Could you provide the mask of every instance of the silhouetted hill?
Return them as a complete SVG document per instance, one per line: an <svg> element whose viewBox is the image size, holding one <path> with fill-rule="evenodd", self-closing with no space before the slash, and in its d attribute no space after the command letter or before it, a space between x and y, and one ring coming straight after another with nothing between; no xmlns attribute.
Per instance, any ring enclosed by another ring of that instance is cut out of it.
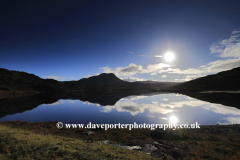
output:
<svg viewBox="0 0 240 160"><path fill-rule="evenodd" d="M117 77L112 73L103 73L97 76L93 76L88 78L83 78L79 80L79 82L87 84L98 84L96 83L106 84L110 85L123 84L126 82L124 81L123 81Z"/></svg>
<svg viewBox="0 0 240 160"><path fill-rule="evenodd" d="M25 73L27 72L11 71L6 69L0 68L0 90L11 91L60 91L68 89L68 88L63 85L59 82L55 80L51 79L43 79L33 74Z"/></svg>
<svg viewBox="0 0 240 160"><path fill-rule="evenodd" d="M230 90L234 91L236 90L240 90L240 67L218 73L217 74L205 76L205 77L198 78L194 80L189 81L175 86L164 89L164 90L175 91L209 91L213 90L223 91Z"/></svg>
<svg viewBox="0 0 240 160"><path fill-rule="evenodd" d="M113 74L112 73L106 74L108 73L102 73L102 74L95 76L94 76L87 78L83 78L78 81L65 81L61 82L63 85L73 90L77 90L81 89L86 91L87 90L97 91L102 92L100 91L107 92L110 90L113 90L116 86L120 85L124 85L125 83L125 82L121 80Z"/></svg>
<svg viewBox="0 0 240 160"><path fill-rule="evenodd" d="M103 73L99 75L81 79L78 81L68 81L60 82L56 80L50 79L43 79L35 75L24 72L14 71L10 71L6 69L0 68L0 91L6 91L17 92L15 91L30 92L32 91L37 92L57 92L69 90L80 90L86 92L93 92L101 94L105 94L122 91L137 90L143 90L160 89L178 84L180 83L164 82L153 82L149 83L139 82L127 82L122 80L117 77L112 73Z"/></svg>
<svg viewBox="0 0 240 160"><path fill-rule="evenodd" d="M157 89L161 89L167 87L173 86L178 84L180 83L172 82L162 82L152 81L140 82L142 81L134 82L130 82L124 81L115 76L113 73L103 73L99 75L81 79L77 82L72 82L72 86L75 83L84 84L85 90L94 90L98 92L112 92L122 90L144 90ZM65 83L67 82L62 82Z"/></svg>

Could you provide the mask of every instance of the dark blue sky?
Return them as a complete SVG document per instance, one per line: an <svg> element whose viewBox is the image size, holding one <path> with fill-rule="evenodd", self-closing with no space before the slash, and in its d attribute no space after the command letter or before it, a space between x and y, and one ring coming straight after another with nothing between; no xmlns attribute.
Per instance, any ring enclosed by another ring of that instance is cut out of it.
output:
<svg viewBox="0 0 240 160"><path fill-rule="evenodd" d="M60 80L78 80L84 76L93 75L104 72L108 73L110 72L114 73L121 78L129 77L138 80L143 79L163 81L182 81L210 74L240 66L240 1L222 0L191 1L149 0L144 1L138 0L111 0L107 1L95 0L96 1L84 0L66 1L61 0L23 1L0 0L0 67L12 70L23 71L34 74L42 78L54 78ZM154 57L154 55L164 56L169 50L173 53L175 58L171 62L167 61L162 57Z"/></svg>

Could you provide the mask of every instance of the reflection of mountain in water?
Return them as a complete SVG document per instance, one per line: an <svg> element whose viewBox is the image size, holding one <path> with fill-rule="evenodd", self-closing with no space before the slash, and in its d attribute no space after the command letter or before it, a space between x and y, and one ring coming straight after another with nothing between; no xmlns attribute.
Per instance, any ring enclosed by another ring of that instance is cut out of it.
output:
<svg viewBox="0 0 240 160"><path fill-rule="evenodd" d="M205 101L212 103L216 103L228 106L235 107L240 109L240 94L238 93L205 93L189 92L185 92L181 94L183 94L200 100Z"/></svg>
<svg viewBox="0 0 240 160"><path fill-rule="evenodd" d="M240 99L238 98L239 94L229 93L208 93L210 94L202 93L183 93L186 95L203 101L193 100L187 100L176 102L172 102L165 98L163 98L161 102L152 101L148 104L139 104L134 102L134 100L148 96L156 95L161 94L167 94L162 92L163 93L139 92L133 91L131 92L120 92L112 94L106 95L97 95L92 93L84 94L81 92L73 92L58 94L42 94L36 95L15 97L0 99L0 103L1 109L0 118L11 114L20 113L37 107L42 104L52 104L57 102L61 99L66 99L79 100L85 103L90 104L98 104L102 106L101 112L109 112L115 109L119 112L130 112L132 116L139 113L143 113L145 109L152 113L158 113L165 114L171 112L173 112L176 108L180 108L186 105L194 107L206 105L204 107L214 111L214 112L223 114L224 113L234 114L237 110L238 107L239 109ZM237 108L231 108L225 107L228 106L235 107ZM210 103L218 103L222 105L214 104Z"/></svg>
<svg viewBox="0 0 240 160"><path fill-rule="evenodd" d="M151 95L156 94L160 94L158 93L149 93L148 91L142 92L137 91L134 91L130 92L121 92L105 95L94 94L90 92L88 93L76 92L72 92L57 94L49 94L51 93L45 94L38 94L29 96L9 97L1 99L0 100L0 104L1 108L0 117L4 117L4 116L17 113L21 113L27 110L30 110L42 104L51 104L56 102L61 99L66 99L79 100L84 102L87 101L87 102L99 104L103 106L110 105L115 105L115 103L121 99L121 98L126 97L133 95L140 95L144 94L147 95L147 94Z"/></svg>
<svg viewBox="0 0 240 160"><path fill-rule="evenodd" d="M148 99L150 101L145 101L142 103L138 103L138 101L132 100L133 101L129 101L126 99L122 99L119 101L113 106L106 106L102 107L101 112L104 112L109 113L115 110L118 112L128 112L132 115L134 116L138 114L143 113L147 111L151 114L147 116L154 116L154 114L167 114L173 112L179 113L179 112L182 108L187 106L195 108L200 107L204 109L204 110L208 110L222 115L227 115L240 116L240 110L234 107L230 107L219 104L213 103L211 103L192 98L182 95L179 96L173 95L171 97L175 98L167 102L165 98L163 98L167 95L162 95L158 96L157 94L156 98L153 98L155 101ZM234 117L234 118L236 122L236 117ZM238 123L240 122L239 120Z"/></svg>

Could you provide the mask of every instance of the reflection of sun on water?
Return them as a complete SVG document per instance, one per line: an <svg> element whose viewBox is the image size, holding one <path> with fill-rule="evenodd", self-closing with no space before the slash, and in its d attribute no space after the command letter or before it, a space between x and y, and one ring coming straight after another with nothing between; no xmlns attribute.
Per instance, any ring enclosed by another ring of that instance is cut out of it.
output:
<svg viewBox="0 0 240 160"><path fill-rule="evenodd" d="M177 123L178 119L174 116L173 116L169 118L169 121L174 124Z"/></svg>

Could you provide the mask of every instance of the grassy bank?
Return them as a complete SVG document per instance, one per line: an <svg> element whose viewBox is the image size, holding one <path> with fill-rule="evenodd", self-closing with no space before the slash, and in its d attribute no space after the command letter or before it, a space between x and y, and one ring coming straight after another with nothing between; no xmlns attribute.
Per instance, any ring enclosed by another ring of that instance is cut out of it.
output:
<svg viewBox="0 0 240 160"><path fill-rule="evenodd" d="M110 146L102 144L92 143L88 143L85 141L80 139L48 134L40 133L34 133L34 132L17 128L8 127L0 124L0 159L150 159L152 157L146 154L117 147Z"/></svg>
<svg viewBox="0 0 240 160"><path fill-rule="evenodd" d="M240 159L240 143L239 125L219 126L221 125L203 126L198 130L186 130L182 129L170 130L172 129L165 130L157 129L153 131L146 129L133 129L130 131L127 129L110 129L106 131L101 129L90 130L95 134L88 135L84 129L68 129L64 128L60 130L56 128L56 122L40 122L32 123L17 121L12 122L0 122L0 159L82 159L216 159ZM119 144L129 146L139 146L143 147L146 144L153 144L157 149L151 152L151 156L146 154L114 146ZM105 140L109 140L111 145L106 145L97 142Z"/></svg>

